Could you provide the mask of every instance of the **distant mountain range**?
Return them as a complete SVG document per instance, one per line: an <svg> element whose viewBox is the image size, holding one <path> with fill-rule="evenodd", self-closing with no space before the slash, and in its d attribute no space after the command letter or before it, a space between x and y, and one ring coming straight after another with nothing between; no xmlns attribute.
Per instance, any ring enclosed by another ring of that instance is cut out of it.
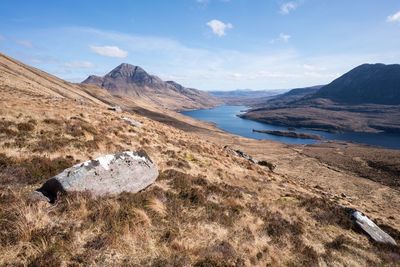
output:
<svg viewBox="0 0 400 267"><path fill-rule="evenodd" d="M203 91L191 88L187 88L173 81L164 81L157 76L148 74L145 70L140 67L125 63L122 63L103 77L92 75L82 82L84 84L92 84L105 89L114 95L137 97L153 103L159 106L175 110L193 109L208 108L216 105L220 103L218 99Z"/></svg>
<svg viewBox="0 0 400 267"><path fill-rule="evenodd" d="M253 106L264 103L273 97L288 91L287 89L260 90L244 89L235 89L237 90L225 91L210 91L209 93L222 101L226 104L231 105L240 105Z"/></svg>
<svg viewBox="0 0 400 267"><path fill-rule="evenodd" d="M289 91L285 93L278 95L275 96L269 99L265 102L257 106L261 106L267 103L269 104L267 105L288 105L307 96L311 96L315 94L317 91L325 85L318 85L316 86L307 87L301 88L296 88Z"/></svg>
<svg viewBox="0 0 400 267"><path fill-rule="evenodd" d="M263 97L267 97L280 94L285 92L289 90L285 89L281 89L265 90L240 89L235 89L237 90L223 91L210 91L209 93L214 96L222 98L250 98Z"/></svg>
<svg viewBox="0 0 400 267"><path fill-rule="evenodd" d="M364 64L357 67L317 91L314 96L316 98L327 98L340 103L359 104L363 103L384 104L395 105L400 104L400 65L396 64L391 65L377 64Z"/></svg>

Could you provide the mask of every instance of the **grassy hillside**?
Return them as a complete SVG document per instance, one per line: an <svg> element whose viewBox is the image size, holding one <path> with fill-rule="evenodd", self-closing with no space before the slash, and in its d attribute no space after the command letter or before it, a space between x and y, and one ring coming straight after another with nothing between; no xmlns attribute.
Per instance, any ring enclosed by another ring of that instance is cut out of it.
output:
<svg viewBox="0 0 400 267"><path fill-rule="evenodd" d="M81 266L109 265L128 266L245 266L253 265L308 266L326 265L330 266L396 264L400 252L398 247L380 246L369 241L367 237L354 229L343 206L358 208L374 219L399 242L400 238L399 195L397 190L322 163L314 158L304 155L300 148L294 148L270 142L245 139L223 133L207 124L195 121L170 111L163 111L126 99L110 98L109 101L130 106L130 112L116 113L96 101L77 101L72 97L55 98L51 93L42 92L39 85L33 84L29 91L16 82L12 89L0 82L0 265L60 266L64 265ZM47 179L67 167L87 159L123 150L145 150L160 169L160 176L152 186L137 194L125 193L112 196L92 197L87 192L64 195L54 205L31 199L31 193ZM269 168L252 163L227 151L225 145L244 150L255 157L277 164L273 173ZM135 128L121 120L122 115L144 123L142 128ZM85 88L91 95L105 97L103 90ZM34 79L50 79L44 72ZM352 198L340 196L343 191Z"/></svg>

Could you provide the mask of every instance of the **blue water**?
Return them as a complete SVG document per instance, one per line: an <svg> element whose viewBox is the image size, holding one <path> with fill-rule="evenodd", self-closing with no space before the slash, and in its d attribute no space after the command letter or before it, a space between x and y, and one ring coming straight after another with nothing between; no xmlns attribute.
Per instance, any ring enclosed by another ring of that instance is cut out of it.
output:
<svg viewBox="0 0 400 267"><path fill-rule="evenodd" d="M209 122L215 123L218 128L231 133L249 138L258 139L264 139L277 141L289 144L313 144L320 141L309 139L303 139L277 136L255 132L251 131L254 129L261 130L273 130L288 131L288 127L277 126L240 118L235 116L248 108L244 106L220 106L210 109L187 111L181 112L184 114L193 118ZM396 149L400 149L400 134L378 133L357 133L353 132L339 133L330 133L319 131L315 131L301 128L297 128L295 132L301 132L306 133L317 134L328 140L350 141L351 142L366 144Z"/></svg>

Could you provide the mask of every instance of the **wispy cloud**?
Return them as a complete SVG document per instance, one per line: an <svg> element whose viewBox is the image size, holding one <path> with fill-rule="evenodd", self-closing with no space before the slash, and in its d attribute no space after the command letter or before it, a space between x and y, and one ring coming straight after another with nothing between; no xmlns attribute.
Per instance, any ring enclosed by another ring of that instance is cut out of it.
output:
<svg viewBox="0 0 400 267"><path fill-rule="evenodd" d="M128 56L128 52L123 50L116 46L93 46L93 45L89 48L96 54L108 57L121 58L125 58Z"/></svg>
<svg viewBox="0 0 400 267"><path fill-rule="evenodd" d="M95 66L92 62L86 61L72 61L64 63L64 67L75 69L76 68L85 69L89 69L94 67Z"/></svg>
<svg viewBox="0 0 400 267"><path fill-rule="evenodd" d="M233 28L233 25L230 23L225 23L219 20L215 19L212 20L208 22L207 21L207 26L209 26L214 34L220 37L226 35L226 31Z"/></svg>
<svg viewBox="0 0 400 267"><path fill-rule="evenodd" d="M280 33L279 37L275 39L273 39L269 42L272 44L280 42L284 43L288 43L291 38L291 35L286 34L282 33Z"/></svg>
<svg viewBox="0 0 400 267"><path fill-rule="evenodd" d="M398 11L398 12L394 14L387 17L387 21L390 22L400 22L400 11Z"/></svg>
<svg viewBox="0 0 400 267"><path fill-rule="evenodd" d="M33 46L32 42L31 42L27 40L18 40L15 42L19 45L23 46L27 48L32 48Z"/></svg>
<svg viewBox="0 0 400 267"><path fill-rule="evenodd" d="M6 40L5 39L5 37L4 36L0 34L0 41Z"/></svg>
<svg viewBox="0 0 400 267"><path fill-rule="evenodd" d="M286 2L282 4L281 3L280 9L280 13L284 15L286 15L290 13L292 11L296 10L298 8L299 4L300 3L292 1L290 2Z"/></svg>

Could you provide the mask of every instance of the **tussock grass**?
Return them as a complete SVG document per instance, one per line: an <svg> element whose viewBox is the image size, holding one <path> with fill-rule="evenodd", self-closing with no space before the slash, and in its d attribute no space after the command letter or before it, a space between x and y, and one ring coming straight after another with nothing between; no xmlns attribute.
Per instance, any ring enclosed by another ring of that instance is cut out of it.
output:
<svg viewBox="0 0 400 267"><path fill-rule="evenodd" d="M35 157L24 159L20 158L18 159L7 157L4 153L0 153L0 178L1 176L0 184L11 184L15 183L22 184L35 184L39 182L42 182L51 177L55 175L65 169L72 166L74 162L72 158L68 157L64 158L58 157L60 158L51 159L47 157L33 156Z"/></svg>
<svg viewBox="0 0 400 267"><path fill-rule="evenodd" d="M304 207L307 211L311 213L315 220L320 223L327 224L336 225L345 229L350 229L354 226L350 218L349 212L345 208L333 203L326 199L315 197L312 198L305 198L301 201L300 206Z"/></svg>
<svg viewBox="0 0 400 267"><path fill-rule="evenodd" d="M142 128L132 128L121 121L119 115L91 106L77 106L65 99L53 106L52 100L38 98L38 102L30 101L29 109L15 107L12 113L0 107L0 114L4 115L0 122L0 266L219 266L322 266L395 264L398 251L394 248L380 248L352 229L347 223L343 209L335 203L326 199L314 198L308 187L297 185L287 177L282 177L277 173L268 172L267 168L224 153L222 143L206 141L196 136L134 114L129 115L144 123ZM41 185L44 180L80 161L123 150L140 150L145 149L160 169L160 175L155 184L136 194L127 193L98 197L94 197L87 193L71 193L61 196L54 205L31 198L30 193ZM290 203L280 201L289 192L297 200ZM386 228L397 240L396 229Z"/></svg>

